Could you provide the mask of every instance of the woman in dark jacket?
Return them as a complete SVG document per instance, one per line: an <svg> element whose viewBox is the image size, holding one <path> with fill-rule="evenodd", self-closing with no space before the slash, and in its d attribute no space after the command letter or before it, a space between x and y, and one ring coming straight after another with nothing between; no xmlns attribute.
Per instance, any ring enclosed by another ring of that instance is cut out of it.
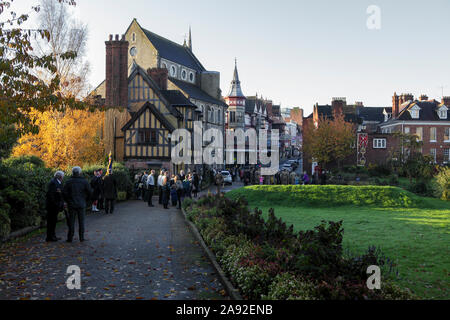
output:
<svg viewBox="0 0 450 320"><path fill-rule="evenodd" d="M162 198L162 202L164 209L169 209L168 206L170 195L170 187L168 179L169 179L167 174L163 177L162 186L162 194L163 192Z"/></svg>

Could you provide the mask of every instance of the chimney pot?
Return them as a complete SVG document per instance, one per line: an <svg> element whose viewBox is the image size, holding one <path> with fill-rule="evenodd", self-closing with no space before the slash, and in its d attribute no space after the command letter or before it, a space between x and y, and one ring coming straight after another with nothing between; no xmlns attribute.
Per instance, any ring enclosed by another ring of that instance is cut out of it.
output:
<svg viewBox="0 0 450 320"><path fill-rule="evenodd" d="M109 36L109 41L112 41L113 40L113 36L111 33Z"/></svg>
<svg viewBox="0 0 450 320"><path fill-rule="evenodd" d="M115 36L115 40L118 41L119 40L119 36L117 33Z"/></svg>

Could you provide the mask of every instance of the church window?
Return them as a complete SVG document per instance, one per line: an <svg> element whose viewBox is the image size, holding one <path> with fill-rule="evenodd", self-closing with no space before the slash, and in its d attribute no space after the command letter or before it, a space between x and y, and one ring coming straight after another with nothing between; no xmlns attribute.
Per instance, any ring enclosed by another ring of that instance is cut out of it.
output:
<svg viewBox="0 0 450 320"><path fill-rule="evenodd" d="M189 77L190 81L193 82L194 80L194 73L192 72L190 72Z"/></svg>
<svg viewBox="0 0 450 320"><path fill-rule="evenodd" d="M137 55L137 48L136 47L132 47L130 50L130 55L134 57L135 56Z"/></svg>
<svg viewBox="0 0 450 320"><path fill-rule="evenodd" d="M136 34L134 33L132 33L132 42L135 42L136 40Z"/></svg>
<svg viewBox="0 0 450 320"><path fill-rule="evenodd" d="M186 70L183 70L182 73L182 79L185 80L186 80L187 76L187 74Z"/></svg>

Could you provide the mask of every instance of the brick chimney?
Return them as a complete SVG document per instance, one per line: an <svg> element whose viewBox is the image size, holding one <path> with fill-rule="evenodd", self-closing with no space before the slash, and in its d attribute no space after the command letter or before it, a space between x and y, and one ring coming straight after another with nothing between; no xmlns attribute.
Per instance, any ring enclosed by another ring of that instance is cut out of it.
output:
<svg viewBox="0 0 450 320"><path fill-rule="evenodd" d="M346 104L346 98L333 98L332 101L332 113L335 114L343 114L344 112L344 107Z"/></svg>
<svg viewBox="0 0 450 320"><path fill-rule="evenodd" d="M400 99L402 99L398 96L397 95L395 91L392 100L392 118L395 119L397 118L399 114L400 104Z"/></svg>
<svg viewBox="0 0 450 320"><path fill-rule="evenodd" d="M168 70L165 68L149 68L147 71L148 75L154 80L160 89L161 90L167 90L168 74Z"/></svg>
<svg viewBox="0 0 450 320"><path fill-rule="evenodd" d="M113 41L113 35L109 35L109 41L105 41L106 49L106 78L105 82L106 88L106 107L128 107L128 48L129 44L124 35L119 40L119 36L117 33Z"/></svg>
<svg viewBox="0 0 450 320"><path fill-rule="evenodd" d="M450 107L450 96L444 96L443 98L442 96L442 101L441 101L445 106Z"/></svg>
<svg viewBox="0 0 450 320"><path fill-rule="evenodd" d="M420 101L427 101L428 100L428 96L424 94L422 94L419 98Z"/></svg>

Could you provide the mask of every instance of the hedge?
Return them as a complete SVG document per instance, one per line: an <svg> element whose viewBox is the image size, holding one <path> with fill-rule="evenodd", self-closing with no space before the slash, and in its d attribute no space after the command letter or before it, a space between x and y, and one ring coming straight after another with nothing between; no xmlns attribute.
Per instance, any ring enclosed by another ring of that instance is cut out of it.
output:
<svg viewBox="0 0 450 320"><path fill-rule="evenodd" d="M321 186L315 185L274 185L270 186L253 186L237 189L227 193L227 197L234 199L244 196L250 203L255 200L261 201L269 206L284 206L288 207L305 206L314 206L318 207L329 206L342 206L346 205L365 206L392 207L401 207L405 208L426 206L421 198L407 191L397 187L385 186L354 186L332 185Z"/></svg>

